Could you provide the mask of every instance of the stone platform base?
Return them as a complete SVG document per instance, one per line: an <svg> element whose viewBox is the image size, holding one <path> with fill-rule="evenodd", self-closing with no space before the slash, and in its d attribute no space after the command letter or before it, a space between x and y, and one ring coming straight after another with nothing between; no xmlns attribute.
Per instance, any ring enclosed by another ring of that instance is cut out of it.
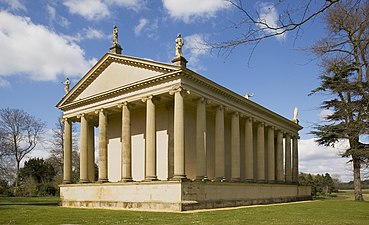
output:
<svg viewBox="0 0 369 225"><path fill-rule="evenodd" d="M118 209L148 210L159 211L172 211L177 212L190 210L220 208L242 206L260 204L266 204L287 202L307 200L311 200L311 190L309 186L304 186L281 184L232 183L208 182L188 182L166 181L156 181L152 182L112 183L97 184L99 183L61 185L60 189L61 205L67 207L111 208Z"/></svg>

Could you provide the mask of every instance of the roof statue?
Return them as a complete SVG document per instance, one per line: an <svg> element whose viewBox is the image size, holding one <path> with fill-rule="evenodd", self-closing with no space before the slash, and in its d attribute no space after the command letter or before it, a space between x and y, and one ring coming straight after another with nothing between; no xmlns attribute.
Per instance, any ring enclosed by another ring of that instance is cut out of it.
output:
<svg viewBox="0 0 369 225"><path fill-rule="evenodd" d="M182 48L184 44L184 40L182 38L180 32L177 36L176 41L175 39L176 44L175 49L175 58L171 61L174 63L179 66L184 67L186 67L187 61L183 56L182 49Z"/></svg>
<svg viewBox="0 0 369 225"><path fill-rule="evenodd" d="M249 94L251 93L247 93L243 96L247 99L248 99L254 96L254 93Z"/></svg>
<svg viewBox="0 0 369 225"><path fill-rule="evenodd" d="M292 121L296 123L297 125L299 121L298 118L298 109L296 106L294 109L294 116Z"/></svg>
<svg viewBox="0 0 369 225"><path fill-rule="evenodd" d="M118 29L116 25L114 25L113 30L112 39L113 43L111 47L110 48L110 52L113 53L117 54L121 54L122 50L122 49L118 42Z"/></svg>
<svg viewBox="0 0 369 225"><path fill-rule="evenodd" d="M182 38L180 32L177 36L176 41L176 55L174 56L179 57L183 56L182 49L182 48L184 44L184 42Z"/></svg>
<svg viewBox="0 0 369 225"><path fill-rule="evenodd" d="M64 90L66 94L69 92L70 88L70 83L71 83L68 77L67 77L65 82L63 83L64 85Z"/></svg>

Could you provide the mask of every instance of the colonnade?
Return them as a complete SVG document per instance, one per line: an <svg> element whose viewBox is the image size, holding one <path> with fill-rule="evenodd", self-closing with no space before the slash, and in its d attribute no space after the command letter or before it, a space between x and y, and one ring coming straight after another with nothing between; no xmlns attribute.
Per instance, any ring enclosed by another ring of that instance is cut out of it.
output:
<svg viewBox="0 0 369 225"><path fill-rule="evenodd" d="M227 113L231 118L231 138L230 151L231 164L229 181L234 182L240 181L270 183L298 183L298 138L297 133L293 134L254 118L246 116L236 110ZM174 96L174 174L172 179L182 181L187 180L185 165L185 103L184 98L187 92L181 87L175 87L170 90L169 94ZM155 108L158 98L152 95L141 98L146 105L145 162L145 181L157 181L156 160L156 137ZM196 103L196 173L195 180L208 180L207 174L207 100L201 96ZM80 114L80 172L80 183L94 182L94 151L93 147L94 129L85 114ZM215 158L214 181L227 182L225 158L226 151L225 140L225 129L226 107L218 104L215 108L215 125L214 154ZM121 145L121 182L132 182L132 155L131 132L131 115L132 103L124 102L118 105L121 109L122 120ZM98 182L108 182L108 143L107 130L108 120L107 109L100 109L95 111L98 116L99 137ZM72 153L72 119L64 118L64 183L71 183ZM244 151L244 160L245 165L241 168L241 151ZM244 137L241 137L240 126L244 127ZM241 150L241 139L245 141ZM244 180L241 180L241 171L244 175Z"/></svg>

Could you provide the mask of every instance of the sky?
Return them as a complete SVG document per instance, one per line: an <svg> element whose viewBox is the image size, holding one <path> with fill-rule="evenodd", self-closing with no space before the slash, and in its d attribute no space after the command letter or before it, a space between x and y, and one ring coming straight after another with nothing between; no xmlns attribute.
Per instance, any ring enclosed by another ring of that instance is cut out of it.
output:
<svg viewBox="0 0 369 225"><path fill-rule="evenodd" d="M348 146L346 142L338 143L335 148L318 146L310 133L314 125L319 123L329 111L319 109L320 102L330 96L319 95L308 96L311 90L319 86L320 69L318 60L306 50L310 46L326 34L322 18L316 18L313 22L306 24L297 36L293 33L289 33L262 41L254 50L252 46L240 46L228 54L204 47L203 43L224 41L242 35L242 28L231 29L233 22L240 20L240 12L222 0L40 0L0 0L0 108L19 108L44 121L47 125L46 133L50 134L61 113L55 106L64 95L63 83L66 77L70 78L73 86L109 49L112 43L111 36L114 24L119 28L119 42L123 49L123 55L131 56L169 63L175 54L175 41L177 34L181 33L185 43L183 52L188 62L189 68L239 94L253 93L251 100L287 118L292 119L294 107L298 107L300 125L304 127L300 132L299 150L300 154L300 172L317 174L327 172L345 181L352 180L351 165L338 155ZM268 1L244 0L246 8L257 13L271 25L276 24L278 16L282 10ZM30 156L47 157L48 153L44 146L39 146Z"/></svg>

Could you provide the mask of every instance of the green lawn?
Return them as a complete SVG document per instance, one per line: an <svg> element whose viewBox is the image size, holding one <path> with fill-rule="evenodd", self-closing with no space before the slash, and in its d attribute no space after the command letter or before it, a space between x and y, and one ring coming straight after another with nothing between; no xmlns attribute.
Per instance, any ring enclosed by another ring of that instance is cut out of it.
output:
<svg viewBox="0 0 369 225"><path fill-rule="evenodd" d="M186 213L170 213L146 212L92 209L84 209L62 208L57 206L58 202L58 198L0 198L0 224L30 224L34 225L49 224L155 224L234 224L288 224L292 225L299 224L317 224L328 225L361 224L365 225L369 224L369 202L356 202L351 199L353 195L352 191L341 191L337 197L321 199L310 202L304 202L288 204L274 205L255 207L247 207L234 209ZM369 201L369 190L365 190L365 197Z"/></svg>

